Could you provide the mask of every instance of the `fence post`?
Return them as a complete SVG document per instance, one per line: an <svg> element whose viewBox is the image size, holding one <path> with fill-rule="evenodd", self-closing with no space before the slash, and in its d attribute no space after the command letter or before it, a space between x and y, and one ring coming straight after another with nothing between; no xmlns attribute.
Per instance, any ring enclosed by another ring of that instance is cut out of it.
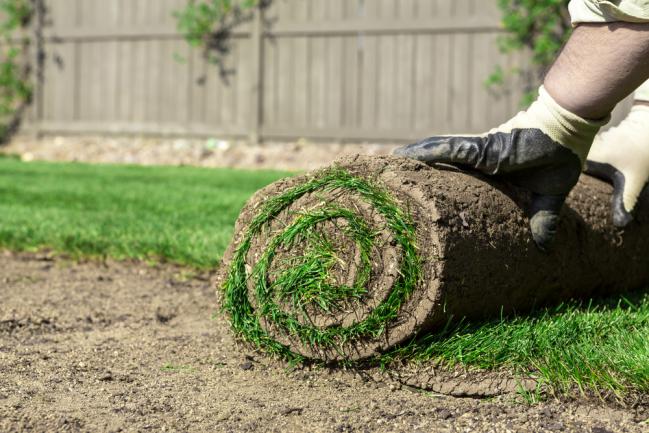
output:
<svg viewBox="0 0 649 433"><path fill-rule="evenodd" d="M252 42L252 72L251 77L252 81L251 92L251 110L249 131L249 140L251 144L258 144L262 139L261 134L262 119L263 77L263 41L264 37L263 26L263 6L257 6L254 11L253 25L251 34Z"/></svg>

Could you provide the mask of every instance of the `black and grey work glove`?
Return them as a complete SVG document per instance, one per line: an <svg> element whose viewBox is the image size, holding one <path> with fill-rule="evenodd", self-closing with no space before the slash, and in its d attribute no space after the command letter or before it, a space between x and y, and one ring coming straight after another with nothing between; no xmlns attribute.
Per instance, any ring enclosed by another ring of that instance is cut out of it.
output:
<svg viewBox="0 0 649 433"><path fill-rule="evenodd" d="M587 154L598 131L609 120L594 122L583 119L559 106L542 86L538 100L525 112L521 112L508 122L484 134L476 136L436 136L396 150L395 155L416 159L428 163L448 163L477 170L489 175L500 176L516 185L532 192L533 196L530 212L530 223L533 239L542 250L548 250L556 232L560 212L568 194L578 181Z"/></svg>
<svg viewBox="0 0 649 433"><path fill-rule="evenodd" d="M612 210L614 224L619 227L626 227L633 219L633 213L639 198L649 179L649 106L636 105L628 116L619 126L597 136L588 156L586 167L587 173L610 182L614 187Z"/></svg>

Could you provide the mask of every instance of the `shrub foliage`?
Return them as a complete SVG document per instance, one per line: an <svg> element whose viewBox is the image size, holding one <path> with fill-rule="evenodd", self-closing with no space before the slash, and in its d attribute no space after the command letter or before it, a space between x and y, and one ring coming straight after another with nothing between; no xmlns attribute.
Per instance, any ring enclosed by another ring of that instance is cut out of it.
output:
<svg viewBox="0 0 649 433"><path fill-rule="evenodd" d="M215 61L219 60L212 53L222 53L228 49L224 47L224 42L235 25L246 20L246 12L263 5L264 0L199 0L190 2L183 8L174 13L179 31L191 46L202 48L208 58Z"/></svg>
<svg viewBox="0 0 649 433"><path fill-rule="evenodd" d="M34 0L0 0L0 56L0 142L5 141L15 127L24 108L31 98L32 91L29 79L29 68L24 59L25 50L29 44L29 39L20 37L19 31L27 27L31 19L34 8Z"/></svg>
<svg viewBox="0 0 649 433"><path fill-rule="evenodd" d="M507 33L499 39L500 48L503 53L509 53L519 50L529 50L532 55L532 63L531 70L506 70L501 67L497 68L486 82L490 87L504 84L507 78L515 74L527 74L532 81L540 79L545 72L550 66L569 37L572 29L568 6L569 0L498 0L498 4L503 13L502 24ZM525 97L527 103L535 95L530 94Z"/></svg>

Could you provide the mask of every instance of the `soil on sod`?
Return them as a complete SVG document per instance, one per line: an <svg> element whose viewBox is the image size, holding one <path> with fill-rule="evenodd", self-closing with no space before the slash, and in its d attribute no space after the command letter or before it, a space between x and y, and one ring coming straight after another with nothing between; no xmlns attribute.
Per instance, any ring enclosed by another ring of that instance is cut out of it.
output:
<svg viewBox="0 0 649 433"><path fill-rule="evenodd" d="M234 241L225 254L223 285L227 308L234 328L244 339L271 353L323 360L359 360L385 352L419 334L442 329L449 319L467 318L472 321L524 313L542 305L556 306L561 301L623 294L647 285L649 266L645 240L649 235L649 207L639 206L637 223L620 232L610 221L611 186L585 175L568 199L554 249L544 254L532 243L526 211L529 193L498 181L450 169L439 170L406 158L357 156L340 160L332 168L278 181L257 192L244 207L236 224ZM326 257L349 253L340 267L328 266ZM329 301L316 293L335 297Z"/></svg>
<svg viewBox="0 0 649 433"><path fill-rule="evenodd" d="M384 373L377 369L349 371L311 367L289 368L235 345L227 320L216 314L213 278L174 266L151 266L135 263L77 263L41 256L0 253L0 431L163 431L335 431L405 431L529 431L646 432L649 407L641 403L623 409L596 400L550 401L530 406L521 402L514 378L503 374L432 371L429 367ZM402 384L414 376L427 376L429 393Z"/></svg>

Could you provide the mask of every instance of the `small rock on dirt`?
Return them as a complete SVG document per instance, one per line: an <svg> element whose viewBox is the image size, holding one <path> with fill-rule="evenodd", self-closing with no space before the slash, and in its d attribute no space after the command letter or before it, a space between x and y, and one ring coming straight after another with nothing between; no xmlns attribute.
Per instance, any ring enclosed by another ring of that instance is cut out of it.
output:
<svg viewBox="0 0 649 433"><path fill-rule="evenodd" d="M565 428L564 424L560 422L552 422L544 425L544 426L547 430L554 431L563 431Z"/></svg>
<svg viewBox="0 0 649 433"><path fill-rule="evenodd" d="M282 409L281 414L285 416L292 415L302 415L304 408L287 408L283 410Z"/></svg>
<svg viewBox="0 0 649 433"><path fill-rule="evenodd" d="M248 371L254 369L254 367L253 363L249 361L246 361L240 365L240 368L245 371Z"/></svg>
<svg viewBox="0 0 649 433"><path fill-rule="evenodd" d="M447 420L451 418L453 418L453 414L448 410L446 409L442 409L438 411L438 417L443 420Z"/></svg>
<svg viewBox="0 0 649 433"><path fill-rule="evenodd" d="M172 308L162 307L158 307L155 313L155 317L158 322L163 324L167 324L177 316L177 312Z"/></svg>
<svg viewBox="0 0 649 433"><path fill-rule="evenodd" d="M114 378L111 372L110 371L106 371L99 376L99 380L102 381L112 381Z"/></svg>

